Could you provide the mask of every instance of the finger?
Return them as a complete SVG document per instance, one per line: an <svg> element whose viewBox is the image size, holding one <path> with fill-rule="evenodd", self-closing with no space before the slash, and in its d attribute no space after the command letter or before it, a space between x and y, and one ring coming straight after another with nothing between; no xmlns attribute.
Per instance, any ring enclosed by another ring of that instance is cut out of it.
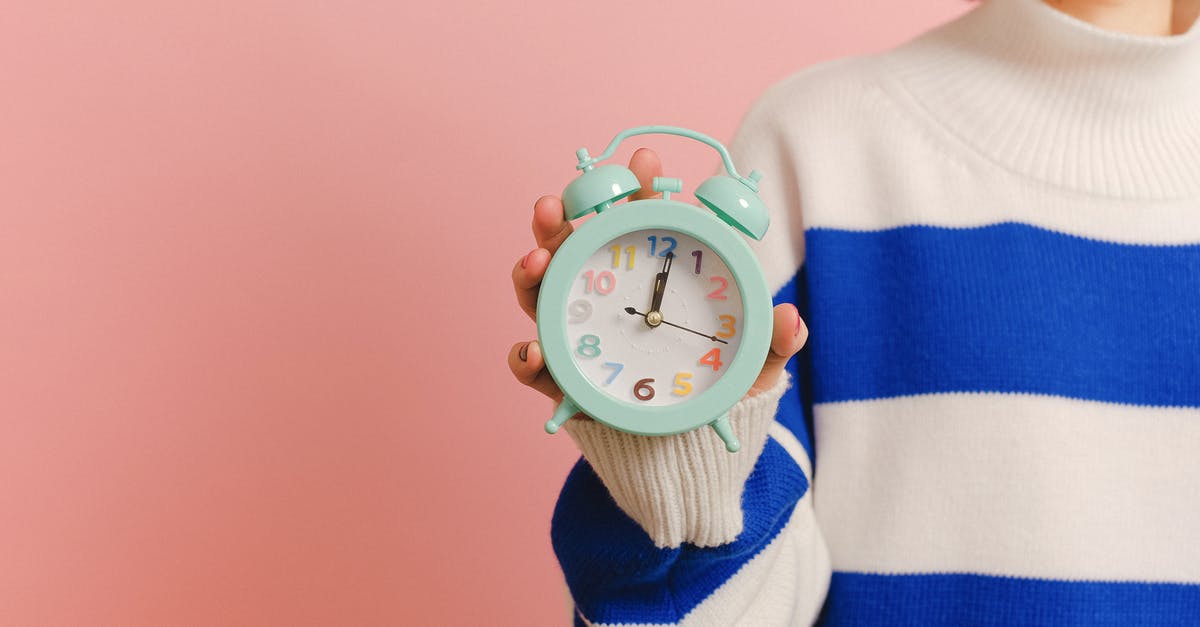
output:
<svg viewBox="0 0 1200 627"><path fill-rule="evenodd" d="M512 279L515 293L520 306L530 318L536 320L536 309L540 283L548 267L551 256L549 251L544 248L537 248L527 254L516 263L512 271Z"/></svg>
<svg viewBox="0 0 1200 627"><path fill-rule="evenodd" d="M562 400L562 394L557 385L553 380L545 366L539 343L536 341L520 342L513 345L508 355L508 364L515 378L523 384L528 386L547 396L556 402Z"/></svg>
<svg viewBox="0 0 1200 627"><path fill-rule="evenodd" d="M539 198L534 205L532 224L533 233L538 246L547 249L552 255L573 230L571 223L565 219L561 199L551 195L546 195Z"/></svg>
<svg viewBox="0 0 1200 627"><path fill-rule="evenodd" d="M648 148L639 148L630 158L629 169L633 171L637 178L641 187L639 191L629 197L631 201L660 197L661 193L653 191L653 179L663 175L663 169L661 161L656 152Z"/></svg>
<svg viewBox="0 0 1200 627"><path fill-rule="evenodd" d="M762 370L758 378L748 394L753 395L771 389L777 382L780 375L789 359L804 346L808 336L808 329L795 306L790 304L782 304L774 308L774 325L770 349Z"/></svg>

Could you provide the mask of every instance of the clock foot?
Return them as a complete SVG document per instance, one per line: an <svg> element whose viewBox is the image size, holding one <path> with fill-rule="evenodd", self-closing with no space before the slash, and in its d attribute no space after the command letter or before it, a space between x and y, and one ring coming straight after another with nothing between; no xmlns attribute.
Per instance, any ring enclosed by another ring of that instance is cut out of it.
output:
<svg viewBox="0 0 1200 627"><path fill-rule="evenodd" d="M727 412L709 424L725 444L727 450L732 453L737 452L740 448L740 443L735 435L734 436Z"/></svg>
<svg viewBox="0 0 1200 627"><path fill-rule="evenodd" d="M545 431L550 434L556 433L562 425L573 416L580 411L579 407L565 397L557 407L551 419L545 423Z"/></svg>

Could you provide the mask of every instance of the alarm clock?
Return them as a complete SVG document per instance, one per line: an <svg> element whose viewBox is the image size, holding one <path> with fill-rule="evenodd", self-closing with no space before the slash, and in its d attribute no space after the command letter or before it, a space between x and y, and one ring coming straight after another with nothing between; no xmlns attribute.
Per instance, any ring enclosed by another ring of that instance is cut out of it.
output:
<svg viewBox="0 0 1200 627"><path fill-rule="evenodd" d="M729 425L728 410L745 395L760 373L769 349L773 323L772 302L763 272L745 238L761 239L769 225L768 211L758 196L759 172L739 176L724 145L704 134L674 126L642 126L621 131L598 157L591 157L585 147L577 150L579 176L567 186L561 199L567 221L598 213L575 230L555 253L542 281L537 306L538 336L548 370L564 395L544 429L550 434L579 412L613 428L640 435L671 435L710 425L731 453L741 448ZM641 189L633 172L618 164L596 165L609 158L626 138L648 134L676 135L702 142L719 152L726 174L707 179L693 192L700 206L671 199L683 189L681 180L657 176L652 186L663 198L618 202Z"/></svg>

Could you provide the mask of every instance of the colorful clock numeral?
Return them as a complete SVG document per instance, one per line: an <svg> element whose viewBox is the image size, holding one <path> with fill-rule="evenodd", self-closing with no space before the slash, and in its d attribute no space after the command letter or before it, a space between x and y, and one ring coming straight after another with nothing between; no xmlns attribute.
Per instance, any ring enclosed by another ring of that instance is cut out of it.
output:
<svg viewBox="0 0 1200 627"><path fill-rule="evenodd" d="M652 378L639 379L634 385L633 390L634 397L642 401L648 401L654 398L655 394L655 391L649 384L656 380Z"/></svg>
<svg viewBox="0 0 1200 627"><path fill-rule="evenodd" d="M723 364L720 358L721 354L719 348L714 348L700 358L698 364L710 366L714 372L718 371Z"/></svg>
<svg viewBox="0 0 1200 627"><path fill-rule="evenodd" d="M715 276L710 278L710 282L716 283L720 286L708 294L706 298L723 301L728 299L724 292L728 286L728 280L723 277Z"/></svg>
<svg viewBox="0 0 1200 627"><path fill-rule="evenodd" d="M611 271L602 271L597 274L595 271L590 270L584 273L583 278L585 282L585 293L597 293L601 295L606 295L612 292L615 287L615 277Z"/></svg>
<svg viewBox="0 0 1200 627"><path fill-rule="evenodd" d="M641 408L643 414L664 407L699 403L737 362L738 343L743 342L741 325L745 316L739 296L741 286L721 255L696 238L663 227L629 232L597 245L575 275L584 285L572 284L560 311L559 325L567 334L564 348L597 392ZM636 320L616 313L643 300L659 267L670 270L668 259L690 255L691 261L671 275L671 284L679 283L677 298L697 305L690 322L682 303L668 302L666 318L700 330L715 343L703 342L674 330L643 334ZM690 348L665 354L677 341ZM672 319L672 304L680 310ZM638 261L647 252L652 258ZM622 305L614 306L613 295ZM721 395L726 386L717 385Z"/></svg>
<svg viewBox="0 0 1200 627"><path fill-rule="evenodd" d="M677 240L673 237L665 236L660 239L665 244L669 243L669 247L657 253L657 257L665 257L675 249L677 245ZM659 238L655 236L648 236L647 238L650 244L650 257L656 257L657 245Z"/></svg>
<svg viewBox="0 0 1200 627"><path fill-rule="evenodd" d="M581 337L575 353L585 358L595 358L601 354L601 350L599 344L601 339L597 336L592 334L586 334Z"/></svg>
<svg viewBox="0 0 1200 627"><path fill-rule="evenodd" d="M685 396L689 394L693 391L693 386L689 381L693 378L693 374L689 372L678 372L675 377L672 393L677 396Z"/></svg>
<svg viewBox="0 0 1200 627"><path fill-rule="evenodd" d="M587 321L590 317L593 311L592 303L584 299L577 299L570 304L567 309L569 323L581 323Z"/></svg>
<svg viewBox="0 0 1200 627"><path fill-rule="evenodd" d="M735 328L736 322L736 318L731 315L720 315L718 319L722 322L721 328L715 335L720 338L728 339L733 337L736 332Z"/></svg>
<svg viewBox="0 0 1200 627"><path fill-rule="evenodd" d="M636 247L632 246L626 246L625 250L627 258L627 270L633 270L635 265ZM615 245L610 248L613 255L612 268L617 269L620 267L621 245Z"/></svg>
<svg viewBox="0 0 1200 627"><path fill-rule="evenodd" d="M612 362L604 362L601 367L608 368L612 368L613 370L612 374L607 379L604 383L604 385L608 385L612 383L624 368L624 364Z"/></svg>

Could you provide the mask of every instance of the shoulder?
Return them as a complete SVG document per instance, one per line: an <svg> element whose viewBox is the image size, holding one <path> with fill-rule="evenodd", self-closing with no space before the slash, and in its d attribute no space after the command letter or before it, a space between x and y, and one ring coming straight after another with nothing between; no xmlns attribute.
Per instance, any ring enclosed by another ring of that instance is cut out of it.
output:
<svg viewBox="0 0 1200 627"><path fill-rule="evenodd" d="M848 155L865 152L858 149L870 134L868 104L875 79L874 58L857 56L839 58L813 64L771 85L753 103L744 116L730 147L735 163L764 172L759 191L760 198L771 210L771 228L762 240L752 244L763 265L772 291L778 290L794 277L804 255L804 220L801 216L805 191L811 186L804 180L836 163L844 163Z"/></svg>
<svg viewBox="0 0 1200 627"><path fill-rule="evenodd" d="M832 123L852 120L857 112L865 112L871 108L879 85L879 55L863 55L842 57L814 63L769 86L752 104L743 118L743 126L775 131L815 124L825 127Z"/></svg>

